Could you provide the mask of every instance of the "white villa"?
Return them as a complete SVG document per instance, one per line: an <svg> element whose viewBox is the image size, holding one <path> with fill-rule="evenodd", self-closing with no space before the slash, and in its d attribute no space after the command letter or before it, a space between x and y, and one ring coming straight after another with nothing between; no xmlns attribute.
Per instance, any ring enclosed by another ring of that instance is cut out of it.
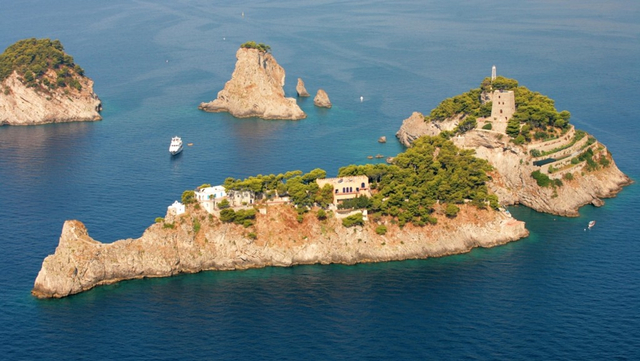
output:
<svg viewBox="0 0 640 361"><path fill-rule="evenodd" d="M227 197L226 191L224 187L220 185L216 186L203 188L195 192L195 198L202 206L207 212L212 213L215 208L216 208L218 203Z"/></svg>

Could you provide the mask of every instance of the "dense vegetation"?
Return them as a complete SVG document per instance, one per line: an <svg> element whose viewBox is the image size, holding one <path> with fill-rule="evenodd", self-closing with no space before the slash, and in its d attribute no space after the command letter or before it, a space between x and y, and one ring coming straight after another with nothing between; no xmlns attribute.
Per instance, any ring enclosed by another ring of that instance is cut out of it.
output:
<svg viewBox="0 0 640 361"><path fill-rule="evenodd" d="M263 52L270 52L271 48L270 46L263 43L257 43L254 41L250 41L243 43L240 48L245 48L256 49Z"/></svg>
<svg viewBox="0 0 640 361"><path fill-rule="evenodd" d="M372 189L377 189L377 193L373 195L367 208L372 213L379 213L396 217L401 226L409 222L420 226L437 221L432 215L440 201L450 204L460 204L468 200L477 207L484 208L489 204L495 208L499 207L496 195L489 195L485 183L488 179L487 173L491 168L487 161L474 157L474 150L462 150L454 146L451 142L440 137L422 137L415 141L412 147L396 157L393 165L350 165L339 170L339 176L364 175L369 177ZM445 211L448 216L456 216L458 207L445 207Z"/></svg>
<svg viewBox="0 0 640 361"><path fill-rule="evenodd" d="M451 132L443 132L443 136L447 137L470 130L475 128L477 117L490 117L492 102L481 103L481 95L496 90L513 90L515 94L516 111L508 124L506 133L513 138L516 145L531 141L532 137L538 139L546 139L554 137L566 130L569 124L570 113L565 110L558 113L553 100L537 92L533 92L523 86L519 86L516 80L498 76L493 82L489 77L484 79L480 87L454 97L445 99L425 117L425 121L440 121L457 116L461 116L461 121L456 129ZM492 127L485 125L487 130Z"/></svg>
<svg viewBox="0 0 640 361"><path fill-rule="evenodd" d="M393 165L380 164L350 165L339 170L339 177L366 175L375 194L370 198L362 196L343 202L340 208L368 209L372 215L387 215L396 218L401 227L409 222L419 226L436 223L437 219L431 214L439 208L447 217L455 217L459 210L458 204L469 202L479 208L498 207L498 198L494 195L489 195L485 183L488 179L487 173L491 168L487 161L474 157L474 150L460 150L452 142L441 137L422 137L415 141L412 147L397 156ZM298 170L276 175L258 175L242 179L227 178L223 184L227 192L236 191L252 191L262 200L288 196L299 213L298 221L302 222L304 212L315 205L325 208L333 202L333 188L330 184L320 188L315 181L326 177L326 170L315 169L305 174ZM221 220L251 226L256 212L234 211L226 205L221 211ZM361 217L353 216L344 221L345 226L359 225L362 221ZM185 191L182 202L189 203L194 202L193 191ZM318 211L317 218L323 221L327 216L325 211Z"/></svg>
<svg viewBox="0 0 640 361"><path fill-rule="evenodd" d="M69 86L78 90L82 89L81 85L74 75L84 76L84 70L74 62L73 57L64 53L64 49L59 40L41 39L30 38L30 39L21 40L8 47L0 57L0 81L4 80L15 71L21 76L24 84L31 87L53 89ZM53 70L55 75L46 74L49 70Z"/></svg>
<svg viewBox="0 0 640 361"><path fill-rule="evenodd" d="M318 168L311 171L305 174L298 170L276 175L272 174L268 175L260 175L249 177L243 180L235 179L230 177L225 179L224 186L227 191L241 191L248 190L257 194L261 194L267 199L278 197L289 196L294 204L300 207L310 207L314 204L318 204L325 207L333 201L333 188L329 185L320 189L315 181L317 179L322 179L326 177L326 171Z"/></svg>

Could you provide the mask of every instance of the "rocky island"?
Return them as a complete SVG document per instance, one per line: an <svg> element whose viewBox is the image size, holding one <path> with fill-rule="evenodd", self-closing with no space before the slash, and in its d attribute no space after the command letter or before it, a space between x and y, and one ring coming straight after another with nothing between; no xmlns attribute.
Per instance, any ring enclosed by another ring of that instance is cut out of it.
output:
<svg viewBox="0 0 640 361"><path fill-rule="evenodd" d="M61 122L101 120L101 101L93 91L93 81L84 75L84 70L74 62L74 58L65 53L62 44L57 40L31 38L19 41L8 47L0 57L0 125L30 125Z"/></svg>
<svg viewBox="0 0 640 361"><path fill-rule="evenodd" d="M231 78L213 101L199 104L199 109L209 112L228 112L237 118L257 117L265 119L274 119L297 120L307 117L298 105L295 98L286 98L283 88L285 81L285 71L276 61L270 52L270 47L264 44L251 41L241 45L236 54L237 62Z"/></svg>
<svg viewBox="0 0 640 361"><path fill-rule="evenodd" d="M93 240L81 221L66 221L55 254L46 256L31 293L39 298L62 297L121 280L149 277L161 277L207 270L225 270L275 266L340 263L347 264L436 257L466 252L475 247L491 247L528 236L524 223L514 219L499 207L497 196L488 193L486 182L491 168L486 161L474 157L472 151L459 149L451 142L439 137L423 137L405 152L396 157L393 165L382 164L342 167L337 178L326 178L325 170L315 169L304 175L300 170L269 176L260 175L241 180L227 178L222 186L205 185L183 192L182 201L170 206L165 217L159 218L137 239L128 239L106 244Z"/></svg>
<svg viewBox="0 0 640 361"><path fill-rule="evenodd" d="M604 204L602 199L615 196L624 186L631 183L631 179L619 170L607 148L591 135L576 129L569 123L570 113L566 111L557 112L554 101L545 96L519 85L516 80L498 76L484 79L480 87L463 94L445 100L427 116L417 112L404 121L396 136L404 145L409 146L417 139L423 136L442 136L451 140L458 146L465 149L473 149L478 157L485 159L494 167L488 186L493 193L497 195L503 205L521 204L541 212L565 216L577 216L579 207L588 204L599 206Z"/></svg>

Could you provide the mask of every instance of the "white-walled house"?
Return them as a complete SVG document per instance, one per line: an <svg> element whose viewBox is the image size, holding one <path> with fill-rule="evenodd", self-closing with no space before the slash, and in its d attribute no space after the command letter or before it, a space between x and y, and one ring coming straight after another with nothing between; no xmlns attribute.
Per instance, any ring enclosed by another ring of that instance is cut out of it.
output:
<svg viewBox="0 0 640 361"><path fill-rule="evenodd" d="M195 192L195 198L207 212L212 213L217 206L217 204L227 197L226 191L224 187L220 185L216 186L203 188Z"/></svg>
<svg viewBox="0 0 640 361"><path fill-rule="evenodd" d="M185 205L180 202L179 202L176 200L172 205L168 206L168 212L176 216L180 215L184 213L185 213Z"/></svg>

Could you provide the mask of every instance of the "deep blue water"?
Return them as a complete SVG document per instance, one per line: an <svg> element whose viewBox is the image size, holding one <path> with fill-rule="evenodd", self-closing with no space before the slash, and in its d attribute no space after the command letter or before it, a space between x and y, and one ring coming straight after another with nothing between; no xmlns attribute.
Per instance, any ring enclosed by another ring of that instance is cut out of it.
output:
<svg viewBox="0 0 640 361"><path fill-rule="evenodd" d="M29 293L44 257L54 252L64 219L80 219L93 237L104 242L139 236L183 191L205 183L221 183L224 178L322 168L333 176L341 165L367 162L367 155L395 155L403 149L393 138L402 121L414 111L427 112L441 100L477 86L495 63L500 73L555 99L557 108L571 111L573 123L608 146L621 170L640 180L638 102L640 95L640 5L636 0L593 1L396 1L239 1L232 4L200 0L80 1L4 0L0 12L0 44L2 48L28 36L58 38L92 79L104 105L103 122L0 128L0 353L3 359L529 359L640 359L640 233L638 226L640 191L636 183L600 208L584 207L579 218L554 217L516 206L511 213L527 222L531 237L508 245L440 259L347 266L311 266L230 272L212 272L161 279L129 281L59 300L37 301ZM299 101L309 118L297 122L244 119L197 111L199 102L212 100L232 74L237 46L248 40L267 43L287 73L286 94L294 96L297 76L303 78L310 93L325 88L334 106L329 111L315 108L311 99ZM195 144L174 160L166 152L171 135ZM599 222L592 231L583 231L591 218ZM387 135L388 144L376 143L380 135Z"/></svg>

